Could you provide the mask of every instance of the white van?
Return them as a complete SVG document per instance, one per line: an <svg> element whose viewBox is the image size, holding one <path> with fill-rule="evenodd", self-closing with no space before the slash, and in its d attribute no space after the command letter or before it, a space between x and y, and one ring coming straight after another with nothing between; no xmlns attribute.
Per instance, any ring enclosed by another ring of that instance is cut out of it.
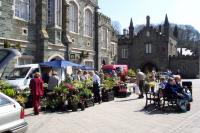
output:
<svg viewBox="0 0 200 133"><path fill-rule="evenodd" d="M29 88L29 84L32 77L33 79L33 74L36 72L41 72L39 65L40 64L25 64L27 65L22 65L16 66L6 78L6 80L14 89L18 89L23 90L27 88Z"/></svg>

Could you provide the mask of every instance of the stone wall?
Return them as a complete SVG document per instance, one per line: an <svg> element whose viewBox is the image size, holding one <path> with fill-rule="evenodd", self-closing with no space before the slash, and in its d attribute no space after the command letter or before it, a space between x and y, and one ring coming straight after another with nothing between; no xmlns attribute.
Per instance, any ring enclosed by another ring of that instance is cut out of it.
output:
<svg viewBox="0 0 200 133"><path fill-rule="evenodd" d="M79 11L79 18L78 33L74 33L69 31L69 27L68 26L67 31L69 38L71 41L68 45L69 46L68 51L69 49L69 58L70 60L75 62L78 63L87 64L84 62L89 61L93 62L92 63L92 67L94 67L95 62L94 61L95 51L94 47L95 47L94 35L95 36L94 22L92 26L93 27L93 31L92 36L93 37L85 36L84 31L84 21L85 9L89 9L92 11L93 17L93 21L94 19L95 11L95 7L97 3L97 0L93 0L92 3L89 3L85 0L75 0L76 3L78 3ZM74 0L67 0L68 3ZM82 56L82 54L85 54L85 56Z"/></svg>
<svg viewBox="0 0 200 133"><path fill-rule="evenodd" d="M99 26L102 22L95 21L95 15L98 14L98 0L62 0L62 23L59 28L54 25L49 25L47 22L47 14L48 0L31 0L34 4L31 10L36 11L32 15L30 21L25 21L18 18L14 17L14 0L0 0L2 4L0 8L0 44L2 48L4 40L6 40L13 45L20 44L21 48L21 52L23 56L31 56L33 59L32 63L36 63L44 61L48 61L52 59L68 59L74 62L94 66L97 64L100 66L101 62L101 55L107 55L109 63L114 61L114 58L116 61L116 55L111 55L111 50L110 45L112 42L117 48L116 42L117 42L116 38L114 39L111 35L112 31L111 26L111 21L109 17L102 15L102 18L107 21L106 25L105 25L108 29L109 34L108 39L108 43L109 45L106 51L98 51L96 48L97 45L101 50L102 42L96 42L95 40L101 40L101 32ZM69 1L74 1L78 6L78 17L79 22L78 27L78 33L73 33L69 31L69 17L67 14L69 10ZM93 19L93 31L91 37L85 36L84 31L84 21L85 9L89 9L92 11ZM60 33L61 38L58 41L58 33ZM99 33L100 35L96 37L96 33ZM95 56L98 56L98 62ZM99 57L97 54L101 53ZM117 54L117 51L114 52ZM111 38L113 39L111 42ZM102 20L101 18L98 19Z"/></svg>
<svg viewBox="0 0 200 133"><path fill-rule="evenodd" d="M199 60L198 56L180 56L176 57L170 57L170 69L175 73L179 70L180 73L183 78L197 78L197 76L199 73Z"/></svg>
<svg viewBox="0 0 200 133"><path fill-rule="evenodd" d="M117 46L117 39L114 33L113 32L111 21L111 19L105 15L101 13L98 14L99 21L98 26L99 26L98 33L99 41L98 39L99 53L99 61L98 59L99 66L98 64L99 68L100 69L103 63L103 62L107 64L112 64L110 63L116 64ZM104 42L103 37L104 35L103 30L106 30L107 32L107 40L108 41Z"/></svg>

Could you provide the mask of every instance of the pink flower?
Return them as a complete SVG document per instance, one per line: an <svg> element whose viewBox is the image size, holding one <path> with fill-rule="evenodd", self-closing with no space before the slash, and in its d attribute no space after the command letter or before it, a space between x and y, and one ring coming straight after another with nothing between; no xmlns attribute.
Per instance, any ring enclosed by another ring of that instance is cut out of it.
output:
<svg viewBox="0 0 200 133"><path fill-rule="evenodd" d="M73 90L74 89L72 85L68 83L64 83L64 86L69 90Z"/></svg>

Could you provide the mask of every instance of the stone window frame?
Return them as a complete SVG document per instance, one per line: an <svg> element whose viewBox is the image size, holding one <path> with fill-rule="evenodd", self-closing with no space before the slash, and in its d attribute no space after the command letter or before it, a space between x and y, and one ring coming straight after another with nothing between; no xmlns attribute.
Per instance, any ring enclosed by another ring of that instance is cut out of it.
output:
<svg viewBox="0 0 200 133"><path fill-rule="evenodd" d="M0 8L2 5L2 1L0 0Z"/></svg>
<svg viewBox="0 0 200 133"><path fill-rule="evenodd" d="M19 65L32 64L34 60L34 57L31 55L22 55L22 56L18 58L17 63ZM23 62L23 63L22 64L22 62Z"/></svg>
<svg viewBox="0 0 200 133"><path fill-rule="evenodd" d="M146 43L145 46L145 53L148 54L152 54L152 44L150 43Z"/></svg>
<svg viewBox="0 0 200 133"><path fill-rule="evenodd" d="M48 13L47 18L47 23L50 25L54 25L56 27L61 27L62 25L62 1L60 0L48 0L47 7L48 5L48 11L47 15Z"/></svg>
<svg viewBox="0 0 200 133"><path fill-rule="evenodd" d="M48 10L47 17L47 23L49 24L53 24L55 19L54 16L55 18L54 14L54 10L55 8L54 4L54 0L48 0L47 5Z"/></svg>
<svg viewBox="0 0 200 133"><path fill-rule="evenodd" d="M116 55L116 43L111 42L111 53L112 57Z"/></svg>
<svg viewBox="0 0 200 133"><path fill-rule="evenodd" d="M128 57L128 48L122 48L121 53L121 58L123 59L127 59Z"/></svg>
<svg viewBox="0 0 200 133"><path fill-rule="evenodd" d="M14 18L17 19L25 21L30 21L31 19L31 1L29 0L14 0L13 3L14 7L13 5L14 11Z"/></svg>
<svg viewBox="0 0 200 133"><path fill-rule="evenodd" d="M102 48L107 49L108 41L108 29L106 27L102 27L101 29L102 33L102 44L103 42Z"/></svg>
<svg viewBox="0 0 200 133"><path fill-rule="evenodd" d="M79 32L79 7L78 3L74 0L70 0L72 1L69 1L68 13L66 14L68 14L69 26L69 32L72 33L78 34Z"/></svg>
<svg viewBox="0 0 200 133"><path fill-rule="evenodd" d="M94 67L94 61L92 60L84 60L84 64L85 66ZM88 63L91 65L86 64ZM87 63L86 63L86 62L87 62Z"/></svg>
<svg viewBox="0 0 200 133"><path fill-rule="evenodd" d="M61 38L62 34L61 31L56 31L56 43L61 43Z"/></svg>
<svg viewBox="0 0 200 133"><path fill-rule="evenodd" d="M27 36L28 36L28 28L24 27L22 29L22 35ZM26 30L26 33L23 32Z"/></svg>
<svg viewBox="0 0 200 133"><path fill-rule="evenodd" d="M84 10L84 35L88 37L92 37L93 35L93 12L91 8L90 7L86 7Z"/></svg>

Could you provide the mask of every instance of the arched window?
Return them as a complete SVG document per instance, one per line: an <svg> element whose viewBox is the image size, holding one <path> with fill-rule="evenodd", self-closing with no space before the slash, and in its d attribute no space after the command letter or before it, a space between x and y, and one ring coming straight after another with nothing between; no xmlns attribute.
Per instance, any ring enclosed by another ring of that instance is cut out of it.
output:
<svg viewBox="0 0 200 133"><path fill-rule="evenodd" d="M48 0L48 24L55 24L53 25L61 26L62 24L62 1L60 0Z"/></svg>
<svg viewBox="0 0 200 133"><path fill-rule="evenodd" d="M70 2L69 5L69 31L73 32L78 33L78 7L75 2Z"/></svg>
<svg viewBox="0 0 200 133"><path fill-rule="evenodd" d="M88 9L86 9L85 12L85 23L84 21L85 25L85 35L90 36L91 38L92 34L92 30L93 28L92 29L93 25L93 18L92 20L93 16L92 18L92 12Z"/></svg>

